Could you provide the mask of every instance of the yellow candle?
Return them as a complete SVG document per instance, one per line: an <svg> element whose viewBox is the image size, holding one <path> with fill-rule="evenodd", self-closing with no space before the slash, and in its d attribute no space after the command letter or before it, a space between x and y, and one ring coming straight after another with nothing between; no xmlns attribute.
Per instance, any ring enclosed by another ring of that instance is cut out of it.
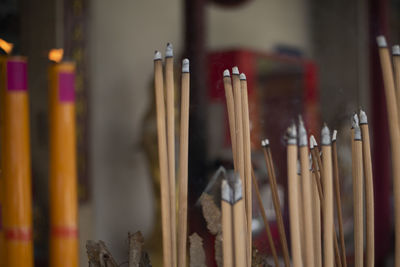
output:
<svg viewBox="0 0 400 267"><path fill-rule="evenodd" d="M50 66L49 73L49 90L50 136L50 176L49 180L50 186L50 265L52 267L74 267L78 266L78 239L77 216L77 207L78 203L77 196L76 146L75 125L75 105L74 101L75 79L75 64L68 62L54 63Z"/></svg>
<svg viewBox="0 0 400 267"><path fill-rule="evenodd" d="M31 170L29 128L29 103L27 87L27 66L26 59L22 57L9 57L2 60L2 77L4 82L2 86L2 127L1 134L2 148L1 159L2 174L1 189L3 205L2 209L3 213L3 221L5 266L12 267L26 266L28 267L33 266L32 222L31 178Z"/></svg>

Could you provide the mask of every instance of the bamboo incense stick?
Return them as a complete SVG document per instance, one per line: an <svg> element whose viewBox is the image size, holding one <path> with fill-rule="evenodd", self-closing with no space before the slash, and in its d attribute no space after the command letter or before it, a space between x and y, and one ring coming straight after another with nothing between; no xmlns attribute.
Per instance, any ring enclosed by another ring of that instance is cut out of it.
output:
<svg viewBox="0 0 400 267"><path fill-rule="evenodd" d="M175 190L176 185L175 178L176 180L175 165L175 102L174 98L175 93L174 86L174 65L173 48L171 43L168 43L166 48L165 65L165 83L167 115L167 138L168 160L168 173L169 183L170 197L169 202L170 200L171 238L172 260L172 265L175 266L177 261L176 259L177 255L176 250L176 198Z"/></svg>
<svg viewBox="0 0 400 267"><path fill-rule="evenodd" d="M398 112L400 112L400 67L400 46L398 45L394 45L392 48L393 61L393 65L394 79L396 91L397 109ZM399 119L400 121L400 114L398 114ZM399 120L399 124L400 126L400 122Z"/></svg>
<svg viewBox="0 0 400 267"><path fill-rule="evenodd" d="M314 262L315 266L322 267L322 255L321 234L321 212L320 199L316 182L315 173L317 171L310 171L310 172L313 177L312 182L312 195L313 219L313 223L314 235L313 233L314 241Z"/></svg>
<svg viewBox="0 0 400 267"><path fill-rule="evenodd" d="M316 168L317 171L319 168L319 173L318 171L314 172L318 175L316 177L315 175L317 186L319 187L318 191L320 195L320 204L322 212L323 215L325 211L324 206L323 188L320 182L324 180L323 175L324 174L320 156L319 155L318 145L313 135L311 135L310 138L310 144L312 141L313 145L313 146L311 150L313 158L313 162L314 166L318 166ZM334 245L335 259L336 265L337 267L341 267L342 265L341 261L340 254L337 237L336 232L334 225L333 226L333 237Z"/></svg>
<svg viewBox="0 0 400 267"><path fill-rule="evenodd" d="M340 187L339 174L338 162L337 151L337 145L336 141L337 135L337 131L335 130L333 131L332 140L332 151L333 155L332 156L333 162L334 184L335 191L336 209L338 218L339 232L341 248L341 260L344 267L347 267L346 256L345 241L344 237L343 224L342 214L341 201Z"/></svg>
<svg viewBox="0 0 400 267"><path fill-rule="evenodd" d="M160 52L156 50L154 58L154 79L155 89L157 124L158 146L160 175L161 207L162 225L163 247L163 267L172 267L172 255L171 246L172 242L171 238L170 199L170 195L168 175L168 167L167 150L165 113L163 81L163 74L161 56Z"/></svg>
<svg viewBox="0 0 400 267"><path fill-rule="evenodd" d="M302 187L303 205L303 221L305 237L305 245L304 249L305 261L304 259L305 266L314 266L314 243L313 232L312 209L312 204L311 200L312 190L312 183L310 175L309 154L308 148L307 135L303 120L300 115L299 120L299 150L300 154L301 174Z"/></svg>
<svg viewBox="0 0 400 267"><path fill-rule="evenodd" d="M356 267L363 267L363 197L362 160L362 152L361 131L359 126L358 117L355 113L353 117L353 122L354 142L352 154L353 154L353 186L354 208L354 229L355 263Z"/></svg>
<svg viewBox="0 0 400 267"><path fill-rule="evenodd" d="M233 192L226 179L222 180L221 193L221 201L222 219L223 251L223 267L230 267L234 266L234 250L233 246L234 242L233 237L233 220L232 216L233 210L232 206L233 202Z"/></svg>
<svg viewBox="0 0 400 267"><path fill-rule="evenodd" d="M249 114L248 97L247 83L245 74L241 72L240 77L241 90L242 110L243 133L244 155L244 171L245 175L244 179L246 184L245 187L246 208L247 214L247 221L248 253L248 265L251 266L252 244L252 180L252 170L251 151L250 128Z"/></svg>
<svg viewBox="0 0 400 267"><path fill-rule="evenodd" d="M333 194L332 164L331 140L329 128L325 125L321 132L321 140L323 159L323 178L324 202L323 208L324 210L323 215L324 235L323 233L324 255L324 267L334 267L334 243L333 238L335 234L334 229Z"/></svg>
<svg viewBox="0 0 400 267"><path fill-rule="evenodd" d="M234 222L233 226L234 232L234 250L235 266L242 266L246 267L248 263L246 245L247 247L246 231L246 227L245 204L243 196L242 180L237 172L234 173L233 204L233 218Z"/></svg>
<svg viewBox="0 0 400 267"><path fill-rule="evenodd" d="M180 134L179 179L179 195L178 228L178 267L186 267L187 230L187 209L188 187L188 143L189 135L188 131L189 127L189 116L190 94L190 83L189 60L185 58L182 62L181 93L181 111Z"/></svg>
<svg viewBox="0 0 400 267"><path fill-rule="evenodd" d="M398 109L396 101L395 87L392 67L389 53L385 37L383 36L378 36L377 41L378 45L384 84L386 99L386 103L388 115L389 130L391 143L392 166L393 172L393 187L395 219L395 266L400 267L400 164L396 164L400 161L400 143L399 120Z"/></svg>
<svg viewBox="0 0 400 267"><path fill-rule="evenodd" d="M363 162L365 182L365 189L366 223L366 266L370 267L374 266L375 262L374 257L375 242L374 235L374 200L373 177L371 156L370 143L367 114L362 110L360 110L360 124L362 139L362 148Z"/></svg>
<svg viewBox="0 0 400 267"><path fill-rule="evenodd" d="M288 128L287 135L287 160L288 178L289 202L290 224L290 228L292 253L292 257L293 267L301 267L302 265L301 247L300 232L299 213L298 206L299 199L298 184L299 183L297 173L297 155L298 151L297 144L297 133L295 124L293 124Z"/></svg>
<svg viewBox="0 0 400 267"><path fill-rule="evenodd" d="M232 150L234 166L237 166L238 162L237 164L236 137L235 114L234 98L233 94L232 83L229 70L227 68L223 73L223 78L225 93L227 108L228 117L230 133L230 137L232 146Z"/></svg>
<svg viewBox="0 0 400 267"><path fill-rule="evenodd" d="M279 261L274 242L270 228L267 216L266 215L265 209L262 201L258 185L254 172L253 168L251 174L254 187L257 199L260 209L261 214L263 219L265 228L266 230L268 241L273 257L275 265L276 266L280 266Z"/></svg>
<svg viewBox="0 0 400 267"><path fill-rule="evenodd" d="M269 141L270 140L266 139L261 142L263 148L264 156L267 168L270 185L272 196L273 203L275 211L279 234L285 266L286 267L290 267L290 259L287 241L284 225L280 202L278 192L278 188L273 163L271 150L269 146Z"/></svg>

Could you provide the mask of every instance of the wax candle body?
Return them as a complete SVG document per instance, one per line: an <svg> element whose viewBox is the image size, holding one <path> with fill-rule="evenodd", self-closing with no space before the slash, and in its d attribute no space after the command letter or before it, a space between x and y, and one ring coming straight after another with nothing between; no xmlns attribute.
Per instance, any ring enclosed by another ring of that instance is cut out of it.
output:
<svg viewBox="0 0 400 267"><path fill-rule="evenodd" d="M55 63L50 66L49 73L49 87L50 139L50 176L49 180L50 186L50 267L74 267L78 266L78 239L77 216L77 182L76 159L75 110L74 98L75 80L75 67L73 63Z"/></svg>
<svg viewBox="0 0 400 267"><path fill-rule="evenodd" d="M27 66L26 59L22 57L9 57L3 60L2 82L4 81L2 88L2 127L1 134L2 148L1 159L2 174L1 189L3 205L2 209L3 213L4 249L5 262L4 266L12 267L27 266L33 266L32 223L31 177L30 141L29 136L29 103L27 87Z"/></svg>

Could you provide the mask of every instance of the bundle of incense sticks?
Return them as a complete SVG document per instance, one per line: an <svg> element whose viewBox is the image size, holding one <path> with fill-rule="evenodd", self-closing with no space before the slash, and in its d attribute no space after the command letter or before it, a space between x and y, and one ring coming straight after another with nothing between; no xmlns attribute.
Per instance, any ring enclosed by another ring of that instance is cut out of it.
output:
<svg viewBox="0 0 400 267"><path fill-rule="evenodd" d="M163 244L163 266L168 267L177 266L182 267L186 267L187 227L187 218L188 152L189 104L190 94L190 83L189 60L185 58L182 62L181 89L180 129L179 142L180 155L179 160L179 174L178 183L179 193L177 198L175 194L176 181L175 172L175 116L174 63L173 50L172 46L169 42L166 49L165 64L165 85L164 80L162 58L160 51L156 51L154 57L154 77L156 104L159 159L160 177ZM176 202L178 198L179 202L178 213L178 222L176 225Z"/></svg>

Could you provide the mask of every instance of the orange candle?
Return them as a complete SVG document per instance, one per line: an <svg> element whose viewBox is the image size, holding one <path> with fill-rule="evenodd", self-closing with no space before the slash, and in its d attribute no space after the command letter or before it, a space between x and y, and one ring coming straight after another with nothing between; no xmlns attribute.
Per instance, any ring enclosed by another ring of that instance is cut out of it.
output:
<svg viewBox="0 0 400 267"><path fill-rule="evenodd" d="M74 267L78 266L78 239L77 216L77 204L78 206L77 194L76 146L75 125L75 106L74 101L75 79L75 64L68 62L54 63L50 66L49 73L49 102L50 124L50 177L49 177L50 189L50 267Z"/></svg>
<svg viewBox="0 0 400 267"><path fill-rule="evenodd" d="M2 206L4 241L4 266L12 267L27 266L33 266L32 222L31 178L31 169L29 129L29 103L27 87L27 63L25 57L8 57L2 60L2 97L2 125L1 136L2 146L1 161L2 175L1 188L3 207Z"/></svg>

